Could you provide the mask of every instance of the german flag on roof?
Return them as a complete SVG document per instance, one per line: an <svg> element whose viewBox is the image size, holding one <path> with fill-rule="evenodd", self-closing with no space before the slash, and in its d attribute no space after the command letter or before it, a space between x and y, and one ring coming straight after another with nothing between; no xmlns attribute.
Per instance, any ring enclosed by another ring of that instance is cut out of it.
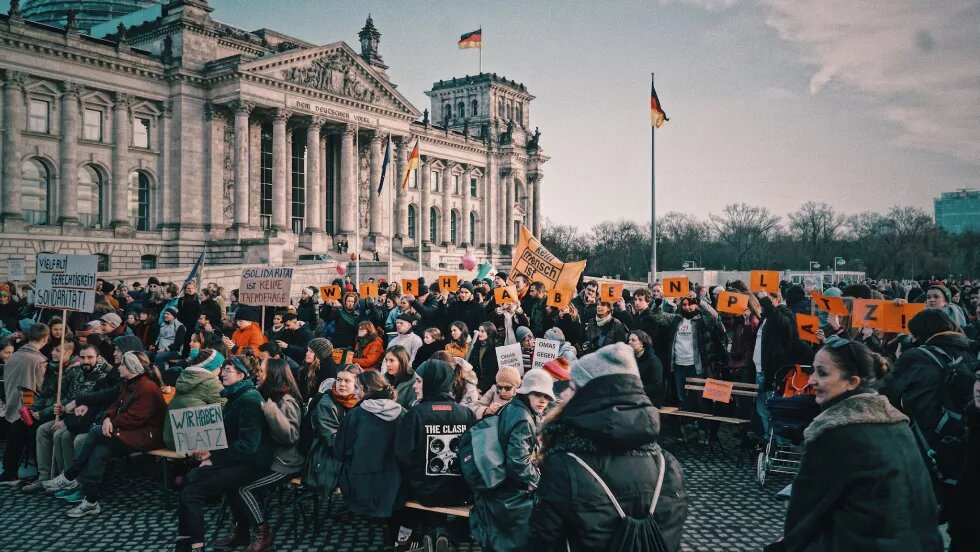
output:
<svg viewBox="0 0 980 552"><path fill-rule="evenodd" d="M458 45L460 49L469 48L482 48L482 29L478 29L478 30L461 35Z"/></svg>
<svg viewBox="0 0 980 552"><path fill-rule="evenodd" d="M659 98L652 82L651 83L651 96L650 100L651 112L651 124L656 128L660 128L665 121L669 121L660 103Z"/></svg>

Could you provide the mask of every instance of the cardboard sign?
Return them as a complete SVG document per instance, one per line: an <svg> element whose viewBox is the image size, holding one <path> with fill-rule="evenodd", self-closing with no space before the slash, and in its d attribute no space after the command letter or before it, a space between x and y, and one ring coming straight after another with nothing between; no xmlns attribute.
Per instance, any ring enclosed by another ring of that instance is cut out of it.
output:
<svg viewBox="0 0 980 552"><path fill-rule="evenodd" d="M509 366L517 369L523 377L524 371L522 353L522 349L520 343L509 344L511 345L497 346L495 350L499 367Z"/></svg>
<svg viewBox="0 0 980 552"><path fill-rule="evenodd" d="M34 305L39 307L90 313L94 311L96 291L98 259L96 255L66 255L38 253L36 263L36 292L34 296Z"/></svg>
<svg viewBox="0 0 980 552"><path fill-rule="evenodd" d="M319 290L322 301L339 301L341 297L342 293L342 287L335 285L330 285L326 286L320 286Z"/></svg>
<svg viewBox="0 0 980 552"><path fill-rule="evenodd" d="M216 450L228 448L227 439L223 422L223 414L221 405L213 404L201 406L171 410L169 412L176 451L186 453L198 450Z"/></svg>
<svg viewBox="0 0 980 552"><path fill-rule="evenodd" d="M574 293L567 293L565 290L555 289L547 292L547 306L551 307L562 308L569 305L574 296Z"/></svg>
<svg viewBox="0 0 980 552"><path fill-rule="evenodd" d="M290 294L294 268L288 267L245 267L242 272L239 290L239 302L246 305L288 307L290 303Z"/></svg>
<svg viewBox="0 0 980 552"><path fill-rule="evenodd" d="M883 300L874 300L856 299L853 301L852 314L852 325L856 327L867 327L881 329L885 329L885 305L890 302Z"/></svg>
<svg viewBox="0 0 980 552"><path fill-rule="evenodd" d="M372 297L376 297L380 294L378 292L379 288L378 283L363 283L358 286L359 291L359 295L363 298Z"/></svg>
<svg viewBox="0 0 980 552"><path fill-rule="evenodd" d="M816 333L820 328L820 322L817 316L798 313L796 315L796 321L799 338L802 340L814 343L820 343Z"/></svg>
<svg viewBox="0 0 980 552"><path fill-rule="evenodd" d="M336 366L341 367L352 362L353 360L353 351L342 349L334 349L332 354L332 358Z"/></svg>
<svg viewBox="0 0 980 552"><path fill-rule="evenodd" d="M690 292L690 283L688 277L678 277L674 278L664 278L662 286L664 297L675 298L687 297Z"/></svg>
<svg viewBox="0 0 980 552"><path fill-rule="evenodd" d="M618 302L622 297L623 293L623 284L613 283L602 283L600 287L599 301Z"/></svg>
<svg viewBox="0 0 980 552"><path fill-rule="evenodd" d="M22 280L25 278L25 261L22 259L8 259L7 264L8 272L7 270L8 279L13 281Z"/></svg>
<svg viewBox="0 0 980 552"><path fill-rule="evenodd" d="M558 357L561 343L560 341L536 338L534 352L532 359L532 368L542 368L544 364Z"/></svg>
<svg viewBox="0 0 980 552"><path fill-rule="evenodd" d="M562 289L567 292L574 294L576 284L586 265L586 261L568 262L562 262L545 248L538 239L534 237L528 229L522 225L518 242L514 249L510 278L511 282L517 274L524 274L529 282L537 281L544 284L547 292L553 289Z"/></svg>
<svg viewBox="0 0 980 552"><path fill-rule="evenodd" d="M780 294L779 284L780 280L780 275L778 271L751 271L750 278L750 291L754 292L763 291L771 293Z"/></svg>
<svg viewBox="0 0 980 552"><path fill-rule="evenodd" d="M703 398L717 402L728 403L731 401L732 391L734 387L733 382L712 379L708 378L705 382L704 389L702 394Z"/></svg>
<svg viewBox="0 0 980 552"><path fill-rule="evenodd" d="M440 275L437 280L441 292L449 292L454 293L458 291L459 287L458 277L455 275Z"/></svg>
<svg viewBox="0 0 980 552"><path fill-rule="evenodd" d="M417 295L419 288L419 283L417 279L401 279L402 293L404 294Z"/></svg>
<svg viewBox="0 0 980 552"><path fill-rule="evenodd" d="M810 291L814 304L820 310L839 316L849 316L850 314L845 303L841 297L836 297L824 295L816 291Z"/></svg>
<svg viewBox="0 0 980 552"><path fill-rule="evenodd" d="M884 316L885 318L884 331L894 333L909 333L908 326L908 321L917 314L926 308L924 303L906 303L902 305L896 305L888 301L884 308Z"/></svg>
<svg viewBox="0 0 980 552"><path fill-rule="evenodd" d="M724 313L738 315L742 315L748 306L749 296L745 294L731 292L725 291L721 291L718 298L718 302L717 311Z"/></svg>
<svg viewBox="0 0 980 552"><path fill-rule="evenodd" d="M519 296L515 286L510 285L508 286L494 288L494 295L495 301L498 306L510 302L519 302Z"/></svg>

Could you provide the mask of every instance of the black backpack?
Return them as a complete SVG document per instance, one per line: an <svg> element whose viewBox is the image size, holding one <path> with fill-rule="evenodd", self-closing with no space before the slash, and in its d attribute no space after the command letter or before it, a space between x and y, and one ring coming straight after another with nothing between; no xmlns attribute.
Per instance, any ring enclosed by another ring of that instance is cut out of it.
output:
<svg viewBox="0 0 980 552"><path fill-rule="evenodd" d="M641 518L636 518L626 515L618 501L601 477L585 462L573 453L566 453L585 469L603 489L615 508L621 520L607 549L610 552L670 552L658 524L654 517L654 511L659 500L667 467L663 454L658 449L657 456L660 467L654 497L646 516Z"/></svg>
<svg viewBox="0 0 980 552"><path fill-rule="evenodd" d="M940 366L945 374L940 419L934 428L923 428L913 424L914 433L926 459L927 464L938 480L947 485L955 485L965 459L967 436L967 422L964 416L964 408L972 399L976 372L980 366L977 358L961 356L954 358L939 347L924 345L917 348Z"/></svg>

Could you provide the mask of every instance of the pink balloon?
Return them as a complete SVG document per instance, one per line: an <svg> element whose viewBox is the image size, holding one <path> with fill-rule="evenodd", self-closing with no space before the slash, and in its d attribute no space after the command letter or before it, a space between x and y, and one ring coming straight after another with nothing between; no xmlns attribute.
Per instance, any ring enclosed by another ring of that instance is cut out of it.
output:
<svg viewBox="0 0 980 552"><path fill-rule="evenodd" d="M475 268L477 264L477 260L475 256L472 252L468 252L461 258L463 266L467 271L471 271Z"/></svg>
<svg viewBox="0 0 980 552"><path fill-rule="evenodd" d="M342 262L337 264L336 269L337 273L342 276L346 274L348 263L344 262Z"/></svg>

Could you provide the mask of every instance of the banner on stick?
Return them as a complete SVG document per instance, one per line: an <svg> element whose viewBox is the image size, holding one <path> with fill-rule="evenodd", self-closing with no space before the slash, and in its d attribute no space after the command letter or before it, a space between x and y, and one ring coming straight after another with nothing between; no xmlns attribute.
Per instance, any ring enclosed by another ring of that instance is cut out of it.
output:
<svg viewBox="0 0 980 552"><path fill-rule="evenodd" d="M96 255L67 255L38 253L36 263L36 281L35 306L37 307L93 313L96 293L98 259Z"/></svg>
<svg viewBox="0 0 980 552"><path fill-rule="evenodd" d="M547 292L557 288L573 297L579 279L586 265L586 261L562 262L549 252L531 232L522 224L519 242L515 247L510 276L511 281L518 274L524 274L530 282L538 281L544 284Z"/></svg>
<svg viewBox="0 0 980 552"><path fill-rule="evenodd" d="M239 290L239 303L247 305L285 307L290 305L290 293L294 270L290 267L245 267L242 272Z"/></svg>

